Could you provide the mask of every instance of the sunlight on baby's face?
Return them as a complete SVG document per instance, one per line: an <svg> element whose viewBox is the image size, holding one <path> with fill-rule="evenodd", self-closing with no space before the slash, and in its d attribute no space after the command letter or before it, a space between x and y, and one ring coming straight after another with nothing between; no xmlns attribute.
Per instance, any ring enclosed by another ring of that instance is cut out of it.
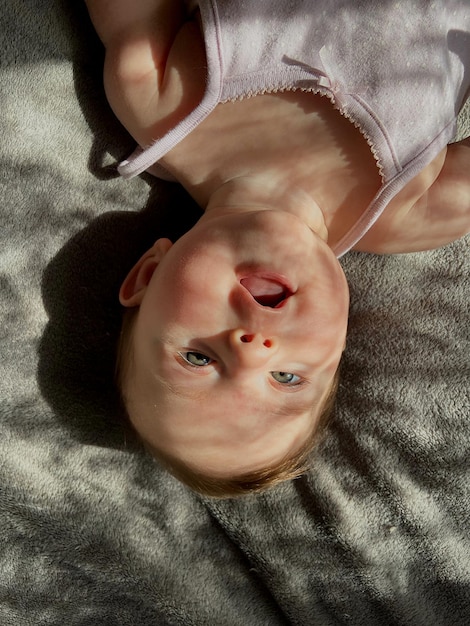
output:
<svg viewBox="0 0 470 626"><path fill-rule="evenodd" d="M132 334L132 357L125 390L130 417L137 431L151 446L183 461L194 469L221 477L248 472L276 462L298 449L313 430L322 403L328 393L344 347L348 313L348 289L342 269L329 247L298 218L278 211L256 210L205 214L195 227L173 245L167 240L159 240L130 273L121 290L121 302L128 306L140 306Z"/></svg>

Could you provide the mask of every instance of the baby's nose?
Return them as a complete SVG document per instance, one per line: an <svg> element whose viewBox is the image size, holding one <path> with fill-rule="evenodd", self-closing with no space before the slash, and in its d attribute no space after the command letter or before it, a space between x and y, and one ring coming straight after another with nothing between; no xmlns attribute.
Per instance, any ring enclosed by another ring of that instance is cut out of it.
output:
<svg viewBox="0 0 470 626"><path fill-rule="evenodd" d="M277 350L277 340L273 337L269 337L265 336L261 333L253 333L238 329L231 332L230 337L230 342L232 349L237 356L240 364L246 367L256 367L262 365L268 361Z"/></svg>

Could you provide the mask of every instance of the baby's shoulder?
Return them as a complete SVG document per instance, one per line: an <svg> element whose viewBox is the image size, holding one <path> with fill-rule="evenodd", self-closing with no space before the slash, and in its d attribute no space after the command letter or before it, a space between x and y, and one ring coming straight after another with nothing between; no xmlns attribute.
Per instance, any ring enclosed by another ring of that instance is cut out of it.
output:
<svg viewBox="0 0 470 626"><path fill-rule="evenodd" d="M207 68L204 42L196 14L193 19L184 21L176 34L167 56L161 79L158 88L158 98L153 112L154 122L148 126L148 143L152 142L157 136L161 136L192 112L203 98L206 81Z"/></svg>
<svg viewBox="0 0 470 626"><path fill-rule="evenodd" d="M354 249L361 251L383 254L393 254L428 250L440 247L460 238L470 232L470 138L461 142L448 146L397 194L374 225L356 245Z"/></svg>
<svg viewBox="0 0 470 626"><path fill-rule="evenodd" d="M114 59L108 66L107 95L118 117L140 145L150 145L159 137L164 135L195 108L203 98L206 80L206 62L205 47L196 14L192 20L182 19L178 22L172 15L174 23L170 23L170 17L167 16L167 28L162 24L158 30L149 28L142 34L137 45L138 29L131 30L127 39L123 38L119 41L119 49L109 56Z"/></svg>

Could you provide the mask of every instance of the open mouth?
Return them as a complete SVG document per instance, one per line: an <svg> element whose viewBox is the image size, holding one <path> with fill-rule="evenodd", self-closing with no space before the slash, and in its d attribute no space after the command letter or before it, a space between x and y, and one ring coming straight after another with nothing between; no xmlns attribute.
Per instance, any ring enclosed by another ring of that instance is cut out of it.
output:
<svg viewBox="0 0 470 626"><path fill-rule="evenodd" d="M240 284L247 289L256 302L263 306L273 308L280 308L285 302L292 292L288 287L277 280L270 278L263 277L255 275L250 275L240 280Z"/></svg>

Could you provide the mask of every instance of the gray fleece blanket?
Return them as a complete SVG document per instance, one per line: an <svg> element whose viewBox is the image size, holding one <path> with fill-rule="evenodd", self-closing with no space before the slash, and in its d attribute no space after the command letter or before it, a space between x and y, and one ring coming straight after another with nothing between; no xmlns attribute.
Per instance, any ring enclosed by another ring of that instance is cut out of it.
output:
<svg viewBox="0 0 470 626"><path fill-rule="evenodd" d="M169 625L260 626L359 625L468 626L470 622L470 407L469 378L470 326L470 242L469 237L435 252L388 257L351 253L343 261L351 286L350 330L335 418L317 454L314 468L306 477L259 496L217 502L197 496L164 472L137 444L119 418L112 381L114 347L119 321L116 290L128 267L157 236L175 236L196 219L198 212L179 187L144 176L128 183L116 177L112 164L130 152L134 144L112 116L101 85L102 51L82 3L59 0L2 0L0 14L1 60L0 405L0 626L142 626ZM470 134L469 117L461 116L461 134Z"/></svg>

